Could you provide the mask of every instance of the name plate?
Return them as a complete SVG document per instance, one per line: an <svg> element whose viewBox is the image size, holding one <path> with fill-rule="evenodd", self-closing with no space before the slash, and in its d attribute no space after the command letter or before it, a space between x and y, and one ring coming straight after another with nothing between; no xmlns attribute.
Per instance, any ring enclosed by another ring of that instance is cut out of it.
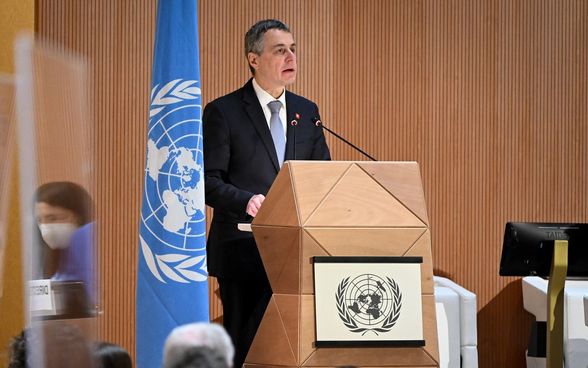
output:
<svg viewBox="0 0 588 368"><path fill-rule="evenodd" d="M51 279L40 279L38 280L33 280L29 281L29 308L31 312L54 312L55 310L52 296Z"/></svg>
<svg viewBox="0 0 588 368"><path fill-rule="evenodd" d="M316 347L393 346L411 347L424 346L423 333L421 289L421 269L422 257L314 257L315 306L316 326Z"/></svg>

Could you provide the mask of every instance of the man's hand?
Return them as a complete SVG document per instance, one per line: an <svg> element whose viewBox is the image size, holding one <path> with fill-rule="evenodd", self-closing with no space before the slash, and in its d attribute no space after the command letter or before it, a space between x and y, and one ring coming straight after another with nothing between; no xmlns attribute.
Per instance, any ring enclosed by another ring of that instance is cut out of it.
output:
<svg viewBox="0 0 588 368"><path fill-rule="evenodd" d="M255 217L262 204L265 199L265 196L261 194L257 194L253 196L252 196L247 205L246 212L248 214L253 217Z"/></svg>

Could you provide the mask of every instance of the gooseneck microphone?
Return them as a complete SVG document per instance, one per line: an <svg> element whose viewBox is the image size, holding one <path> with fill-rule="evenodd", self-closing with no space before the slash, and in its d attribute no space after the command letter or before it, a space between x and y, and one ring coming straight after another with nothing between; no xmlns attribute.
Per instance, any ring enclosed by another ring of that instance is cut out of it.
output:
<svg viewBox="0 0 588 368"><path fill-rule="evenodd" d="M377 161L376 159L358 147L324 125L321 120L317 117L313 117L311 120L313 124L327 131L331 134L351 147L362 154L363 155L373 161Z"/></svg>
<svg viewBox="0 0 588 368"><path fill-rule="evenodd" d="M296 127L298 124L301 117L302 116L298 113L296 113L294 114L294 118L290 123L291 127L292 125L293 133L293 141L294 139L293 146L293 152L294 160L296 160Z"/></svg>

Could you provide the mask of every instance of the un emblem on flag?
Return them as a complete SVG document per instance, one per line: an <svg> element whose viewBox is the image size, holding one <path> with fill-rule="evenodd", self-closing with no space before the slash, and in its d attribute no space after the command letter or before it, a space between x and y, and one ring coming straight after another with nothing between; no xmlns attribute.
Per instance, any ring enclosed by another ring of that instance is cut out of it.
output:
<svg viewBox="0 0 588 368"><path fill-rule="evenodd" d="M154 86L151 95L151 100L144 188L140 236L141 248L146 264L153 275L162 282L169 280L184 283L206 281L207 275L205 253L205 211L202 143L201 102L200 90L196 85L198 81L176 79L161 86Z"/></svg>
<svg viewBox="0 0 588 368"><path fill-rule="evenodd" d="M335 296L339 317L343 323L351 332L365 334L370 331L376 335L390 331L399 318L402 305L402 294L397 283L390 277L383 278L373 274L362 274L351 280L349 276L340 282Z"/></svg>

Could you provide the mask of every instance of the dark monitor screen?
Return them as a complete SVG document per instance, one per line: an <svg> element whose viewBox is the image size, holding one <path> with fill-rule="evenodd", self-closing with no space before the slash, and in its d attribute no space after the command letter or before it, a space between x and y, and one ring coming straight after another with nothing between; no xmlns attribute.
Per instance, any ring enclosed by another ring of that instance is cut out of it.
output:
<svg viewBox="0 0 588 368"><path fill-rule="evenodd" d="M555 240L568 240L568 276L577 277L588 277L588 224L550 223L520 223L510 222L506 224L500 267L500 276L549 276Z"/></svg>

